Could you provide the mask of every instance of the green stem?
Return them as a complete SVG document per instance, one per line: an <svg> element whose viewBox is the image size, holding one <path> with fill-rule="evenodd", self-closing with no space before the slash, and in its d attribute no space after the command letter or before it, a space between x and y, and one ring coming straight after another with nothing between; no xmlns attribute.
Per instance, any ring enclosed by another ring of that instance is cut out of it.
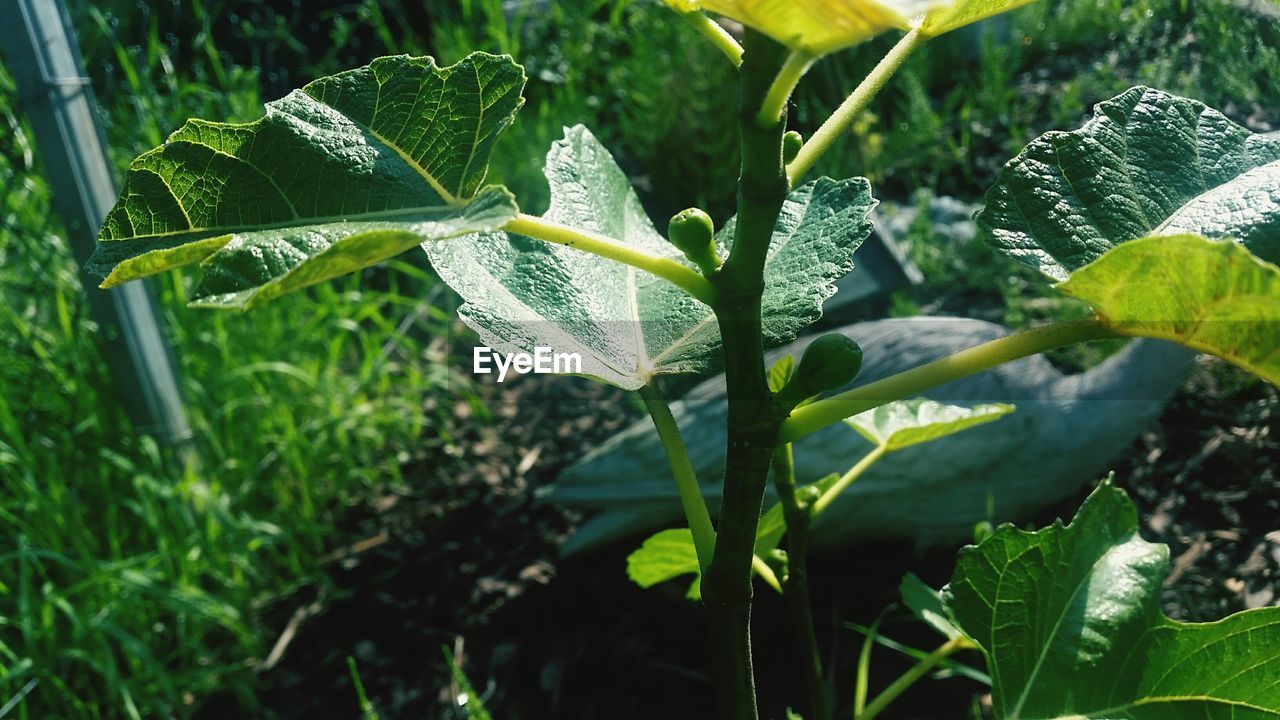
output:
<svg viewBox="0 0 1280 720"><path fill-rule="evenodd" d="M733 63L735 67L741 66L743 59L743 48L726 29L700 11L680 13L689 23L703 35Z"/></svg>
<svg viewBox="0 0 1280 720"><path fill-rule="evenodd" d="M757 115L756 122L762 127L769 128L777 124L780 120L787 103L799 81L816 60L815 56L799 50L793 50L772 83Z"/></svg>
<svg viewBox="0 0 1280 720"><path fill-rule="evenodd" d="M779 438L783 442L791 442L840 420L900 399L916 395L931 388L1022 358L1062 346L1118 336L1095 319L1084 321L1063 321L1014 333L822 400L795 410L782 425Z"/></svg>
<svg viewBox="0 0 1280 720"><path fill-rule="evenodd" d="M836 498L877 461L887 453L885 446L881 445L872 450L845 473L814 502L811 508L811 513L816 519Z"/></svg>
<svg viewBox="0 0 1280 720"><path fill-rule="evenodd" d="M752 563L752 567L756 574L758 574L765 583L780 594L783 593L783 587L773 569L759 556L753 554Z"/></svg>
<svg viewBox="0 0 1280 720"><path fill-rule="evenodd" d="M839 107L807 141L786 169L792 186L797 185L822 155L826 153L838 138L850 128L858 115L878 93L914 50L928 40L913 28L894 46Z"/></svg>
<svg viewBox="0 0 1280 720"><path fill-rule="evenodd" d="M803 669L812 715L817 720L831 720L832 714L829 695L825 685L821 659L812 616L810 591L807 576L808 533L811 514L797 497L792 448L790 444L779 447L774 454L773 469L774 481L783 509L787 530L788 571L784 583L783 596L797 641L800 646Z"/></svg>
<svg viewBox="0 0 1280 720"><path fill-rule="evenodd" d="M853 714L855 718L864 711L869 683L869 674L871 655L879 628L887 613L887 609L880 613L867 631L860 653L857 666L853 706Z"/></svg>
<svg viewBox="0 0 1280 720"><path fill-rule="evenodd" d="M965 638L958 637L948 641L927 656L892 683L866 706L863 712L854 716L854 720L872 720L903 692L921 678L946 657L960 650L972 648L973 644Z"/></svg>
<svg viewBox="0 0 1280 720"><path fill-rule="evenodd" d="M572 228L522 213L503 226L503 230L536 239L573 248L638 268L671 282L705 304L712 305L716 297L716 287L700 273L673 259L652 254L607 237L588 231Z"/></svg>
<svg viewBox="0 0 1280 720"><path fill-rule="evenodd" d="M639 392L653 421L663 445L674 476L678 492L692 535L701 571L705 573L712 559L715 545L715 534L710 515L678 427L668 405L656 386L651 383L640 388Z"/></svg>
<svg viewBox="0 0 1280 720"><path fill-rule="evenodd" d="M760 128L754 119L782 60L780 47L761 34L747 30L742 68L739 116L741 155L737 221L733 249L714 279L718 291L714 306L722 340L728 406L726 464L715 554L702 586L707 613L719 714L723 720L753 720L757 718L750 638L750 617L755 537L768 473L783 413L775 406L766 381L761 320L763 269L773 230L788 190L782 159L783 121L770 128Z"/></svg>

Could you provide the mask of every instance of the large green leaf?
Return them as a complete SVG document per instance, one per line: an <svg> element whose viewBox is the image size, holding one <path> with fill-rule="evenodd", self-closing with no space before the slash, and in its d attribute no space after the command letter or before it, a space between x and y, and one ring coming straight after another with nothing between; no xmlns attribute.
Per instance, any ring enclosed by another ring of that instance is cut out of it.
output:
<svg viewBox="0 0 1280 720"><path fill-rule="evenodd" d="M923 35L935 37L967 25L1027 4L1033 0L956 0L931 9L926 13L919 26Z"/></svg>
<svg viewBox="0 0 1280 720"><path fill-rule="evenodd" d="M500 187L481 188L494 142L519 110L525 73L509 57L475 53L454 65L439 69L431 58L384 57L358 69L317 80L266 107L264 118L244 125L190 120L161 146L138 157L130 166L121 197L106 219L89 270L105 276L104 288L189 263L203 262L205 276L193 295L198 304L246 307L312 283L363 268L426 241L497 229L518 213L512 196Z"/></svg>
<svg viewBox="0 0 1280 720"><path fill-rule="evenodd" d="M1013 411L1015 407L1005 404L989 404L967 407L943 404L924 398L916 398L886 404L847 419L846 423L869 441L892 452L914 445L929 442L983 424L994 421Z"/></svg>
<svg viewBox="0 0 1280 720"><path fill-rule="evenodd" d="M1168 549L1139 538L1134 507L1124 493L1106 481L1091 495L1069 526L1056 525L1033 533L1004 525L980 545L962 550L951 583L943 590L943 602L962 631L981 646L991 671L995 716L1004 719L1171 720L1175 718L1224 718L1259 720L1280 718L1280 607L1243 612L1211 624L1178 623L1166 617L1160 607L1161 586L1168 569Z"/></svg>
<svg viewBox="0 0 1280 720"><path fill-rule="evenodd" d="M1166 339L1219 356L1280 385L1280 267L1261 260L1231 240L1209 240L1192 234L1134 240L1116 247L1057 286L1061 290L1090 304L1104 324L1121 334Z"/></svg>
<svg viewBox="0 0 1280 720"><path fill-rule="evenodd" d="M1280 261L1280 150L1280 140L1254 134L1201 103L1139 86L1097 106L1095 117L1078 131L1048 133L1031 143L1003 169L977 221L999 250L1060 280L1120 243L1154 234L1187 233L1236 238L1265 260Z"/></svg>
<svg viewBox="0 0 1280 720"><path fill-rule="evenodd" d="M719 331L711 310L675 286L646 272L570 248L505 233L493 233L445 243L428 243L424 247L441 277L466 300L459 313L486 344L504 353L531 352L536 346L581 356L581 373L629 389L637 389L659 374L713 372L719 360ZM763 300L763 331L768 344L786 343L820 316L822 303L834 292L835 282L852 267L852 254L872 229L865 216L875 205L866 179L835 181L823 179L794 191L785 203L775 231L765 271L766 290ZM553 222L598 233L656 255L687 262L653 227L626 177L605 148L584 127L569 128L548 154L545 172L551 188L551 206L544 217ZM732 242L732 222L717 235L722 246Z"/></svg>

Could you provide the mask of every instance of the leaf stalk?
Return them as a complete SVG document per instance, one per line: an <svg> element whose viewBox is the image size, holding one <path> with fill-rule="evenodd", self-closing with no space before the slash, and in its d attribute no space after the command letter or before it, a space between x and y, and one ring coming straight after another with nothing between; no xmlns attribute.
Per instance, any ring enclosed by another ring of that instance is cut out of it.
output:
<svg viewBox="0 0 1280 720"><path fill-rule="evenodd" d="M807 141L787 167L787 172L791 186L795 187L843 133L847 132L860 112L861 113L912 53L929 39L913 28L903 36L837 109Z"/></svg>
<svg viewBox="0 0 1280 720"><path fill-rule="evenodd" d="M795 410L781 426L779 437L782 442L791 442L838 421L894 401L917 395L926 390L1025 357L1063 346L1120 336L1095 318L1084 321L1063 321L1021 331L970 348L894 375L813 403Z"/></svg>
<svg viewBox="0 0 1280 720"><path fill-rule="evenodd" d="M812 615L811 598L807 575L808 533L811 517L809 510L797 497L792 446L788 444L775 449L773 464L774 483L779 495L787 530L788 571L783 585L783 595L796 640L800 647L805 682L813 717L819 720L829 720L832 716L830 697L825 684L821 658Z"/></svg>
<svg viewBox="0 0 1280 720"><path fill-rule="evenodd" d="M803 76L817 59L814 55L798 50L793 50L790 54L771 85L756 117L757 124L763 128L770 128L778 123L795 88Z"/></svg>
<svg viewBox="0 0 1280 720"><path fill-rule="evenodd" d="M974 647L973 643L963 636L959 636L948 641L935 650L898 678L868 704L863 711L855 716L854 720L872 720L882 712L890 703L947 657L961 650Z"/></svg>
<svg viewBox="0 0 1280 720"><path fill-rule="evenodd" d="M700 569L705 574L713 556L715 544L715 533L711 518L677 424L661 392L652 381L638 391L654 423L669 461L683 509L692 534Z"/></svg>
<svg viewBox="0 0 1280 720"><path fill-rule="evenodd" d="M686 291L689 295L710 306L716 301L717 288L700 273L673 259L652 254L599 234L566 226L544 219L520 213L517 218L503 225L503 230L535 239L569 247L622 263L643 270L668 281Z"/></svg>

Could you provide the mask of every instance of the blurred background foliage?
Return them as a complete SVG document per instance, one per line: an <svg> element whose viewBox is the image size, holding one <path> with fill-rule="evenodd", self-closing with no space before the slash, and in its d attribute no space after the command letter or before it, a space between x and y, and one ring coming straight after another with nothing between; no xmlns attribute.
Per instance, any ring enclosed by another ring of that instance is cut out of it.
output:
<svg viewBox="0 0 1280 720"><path fill-rule="evenodd" d="M186 717L214 690L233 693L249 714L255 707L255 669L278 631L261 621L261 608L304 583L323 582L322 554L353 540L343 524L352 509L385 492L414 493L404 468L450 460L459 423L486 423L485 411L449 356L454 300L417 254L242 316L183 308L192 277L172 273L154 281L183 374L199 462L180 469L174 454L131 432L100 361L75 267L52 213L48 191L11 78L0 68L0 482L0 716L27 718ZM261 113L261 103L315 78L388 53L430 54L449 63L476 49L514 54L529 70L528 104L496 152L492 178L510 185L532 213L547 203L541 158L565 125L584 123L596 132L630 173L655 219L696 203L724 219L733 201L735 89L730 69L698 36L653 0L364 0L174 0L69 2L118 167L157 143L189 116L247 121ZM997 25L945 37L913 59L818 170L831 176L867 175L881 197L907 204L926 201L919 187L975 202L1003 163L1040 131L1078 126L1093 104L1139 82L1200 98L1259 131L1280 127L1280 29L1272 0L1040 0ZM1039 281L972 243L952 245L921 215L908 232L909 249L930 284L894 299L894 313L984 308L1011 326L1072 308L1042 305ZM831 58L804 78L793 123L801 131L813 130L893 40L885 37Z"/></svg>

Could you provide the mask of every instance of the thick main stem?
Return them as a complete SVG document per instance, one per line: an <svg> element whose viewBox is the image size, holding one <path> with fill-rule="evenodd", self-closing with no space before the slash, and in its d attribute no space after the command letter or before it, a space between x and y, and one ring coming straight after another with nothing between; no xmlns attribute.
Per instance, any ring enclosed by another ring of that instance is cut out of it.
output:
<svg viewBox="0 0 1280 720"><path fill-rule="evenodd" d="M774 482L782 505L786 526L788 569L783 588L784 600L801 653L801 659L812 715L817 720L830 720L832 716L812 614L810 593L807 574L808 534L811 516L808 509L797 496L792 449L790 444L776 448L773 465Z"/></svg>
<svg viewBox="0 0 1280 720"><path fill-rule="evenodd" d="M726 468L715 554L702 586L710 630L719 713L724 720L757 720L750 638L751 583L755 538L765 486L782 414L775 406L766 381L760 313L764 265L776 221L788 188L782 161L783 120L772 127L760 128L755 119L781 62L781 48L763 36L748 30L741 74L740 135L742 163L739 183L737 225L732 253L714 279L718 291L714 306L722 338L728 402Z"/></svg>
<svg viewBox="0 0 1280 720"><path fill-rule="evenodd" d="M661 440L674 476L678 492L691 532L701 571L706 572L712 557L715 543L715 532L707 507L677 424L665 400L656 386L651 383L640 388L639 393L645 404Z"/></svg>

